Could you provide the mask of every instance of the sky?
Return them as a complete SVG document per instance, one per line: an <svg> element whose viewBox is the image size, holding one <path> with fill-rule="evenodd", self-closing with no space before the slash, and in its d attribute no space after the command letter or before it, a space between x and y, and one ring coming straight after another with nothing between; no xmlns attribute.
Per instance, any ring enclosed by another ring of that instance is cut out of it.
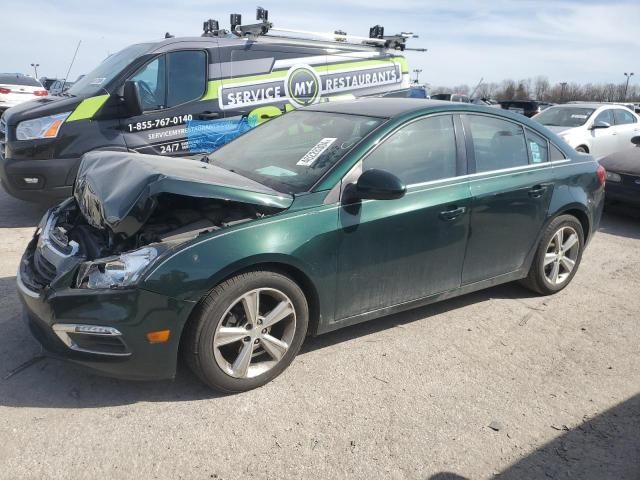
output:
<svg viewBox="0 0 640 480"><path fill-rule="evenodd" d="M482 77L487 82L512 78L516 80L544 75L552 82L624 82L624 72L636 71L633 81L640 81L640 35L638 31L640 0L519 0L461 1L395 0L388 2L365 0L324 0L314 3L310 1L271 0L261 5L269 10L269 18L276 27L320 31L344 30L351 34L367 36L369 27L376 24L383 25L387 34L410 30L421 37L410 41L410 46L428 48L427 53L407 52L411 69L422 69L419 80L435 86L475 85ZM8 3L2 10L3 21L0 30L0 71L34 74L30 63L39 63L38 76L65 77L78 42L82 42L69 79L88 72L107 56L133 43L161 39L167 30L177 36L200 35L204 19L216 18L228 29L229 13L241 13L245 24L254 22L256 3L243 1L166 0L55 0L19 0Z"/></svg>

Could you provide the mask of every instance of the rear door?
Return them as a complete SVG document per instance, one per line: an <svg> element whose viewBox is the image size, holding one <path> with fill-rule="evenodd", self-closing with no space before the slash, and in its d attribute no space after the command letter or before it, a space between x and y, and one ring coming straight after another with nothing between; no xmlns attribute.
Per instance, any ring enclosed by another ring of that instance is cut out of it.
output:
<svg viewBox="0 0 640 480"><path fill-rule="evenodd" d="M341 230L338 257L338 270L336 318L343 319L456 288L460 285L462 266L468 233L470 196L467 178L457 178L465 171L461 128L455 128L452 115L437 115L414 121L401 128L385 140L362 161L362 171L373 168L387 170L399 177L407 186L407 193L403 198L395 200L375 200L358 202L354 205L343 205L340 211Z"/></svg>
<svg viewBox="0 0 640 480"><path fill-rule="evenodd" d="M187 124L193 120L198 119L210 109L209 102L202 102L208 87L208 68L210 51L202 49L190 49L170 52L156 56L129 78L138 83L143 107L143 114L124 119L122 126L127 147L138 152L163 155L183 155L187 152L196 153L198 148L192 149L187 137Z"/></svg>
<svg viewBox="0 0 640 480"><path fill-rule="evenodd" d="M640 129L637 117L626 108L618 108L613 110L614 117L616 128L618 132L617 139L617 151L624 150L634 147L634 145L629 141L640 132Z"/></svg>
<svg viewBox="0 0 640 480"><path fill-rule="evenodd" d="M468 155L473 173L470 183L472 199L469 240L462 275L462 285L469 284L516 271L522 267L526 256L533 246L545 220L553 188L553 171L548 161L549 151L546 139L514 122L489 115L469 114L463 116L468 140Z"/></svg>

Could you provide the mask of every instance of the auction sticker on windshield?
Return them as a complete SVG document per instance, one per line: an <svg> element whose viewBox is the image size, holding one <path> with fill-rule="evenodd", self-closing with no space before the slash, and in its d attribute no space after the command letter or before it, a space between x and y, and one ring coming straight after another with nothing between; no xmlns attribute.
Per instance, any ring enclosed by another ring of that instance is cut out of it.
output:
<svg viewBox="0 0 640 480"><path fill-rule="evenodd" d="M303 166L309 166L313 165L319 156L331 146L338 138L323 138L313 147L298 161L296 165Z"/></svg>

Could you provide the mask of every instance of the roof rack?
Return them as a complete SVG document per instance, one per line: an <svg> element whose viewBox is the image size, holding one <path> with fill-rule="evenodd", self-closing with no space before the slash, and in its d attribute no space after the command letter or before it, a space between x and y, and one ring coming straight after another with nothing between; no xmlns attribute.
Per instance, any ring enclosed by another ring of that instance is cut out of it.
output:
<svg viewBox="0 0 640 480"><path fill-rule="evenodd" d="M256 39L261 36L312 41L317 40L340 43L345 43L376 48L398 50L402 51L409 50L413 51L426 52L427 48L407 48L406 43L409 38L420 38L411 32L401 32L400 34L384 36L384 26L376 25L370 28L368 37L364 37L349 35L344 31L336 30L332 33L279 28L274 27L272 22L268 21L268 10L257 6L256 17L259 23L243 25L241 14L230 14L230 33L242 38ZM203 36L227 36L229 32L220 28L217 20L204 21ZM284 35L278 35L268 34L273 31Z"/></svg>

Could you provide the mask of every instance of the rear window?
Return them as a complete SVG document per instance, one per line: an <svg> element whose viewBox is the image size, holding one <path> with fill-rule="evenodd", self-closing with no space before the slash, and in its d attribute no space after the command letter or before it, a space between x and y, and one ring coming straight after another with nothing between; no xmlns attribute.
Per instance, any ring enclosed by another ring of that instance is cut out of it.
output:
<svg viewBox="0 0 640 480"><path fill-rule="evenodd" d="M17 85L38 87L42 86L39 81L33 78L25 76L13 75L0 75L0 84L11 85Z"/></svg>

